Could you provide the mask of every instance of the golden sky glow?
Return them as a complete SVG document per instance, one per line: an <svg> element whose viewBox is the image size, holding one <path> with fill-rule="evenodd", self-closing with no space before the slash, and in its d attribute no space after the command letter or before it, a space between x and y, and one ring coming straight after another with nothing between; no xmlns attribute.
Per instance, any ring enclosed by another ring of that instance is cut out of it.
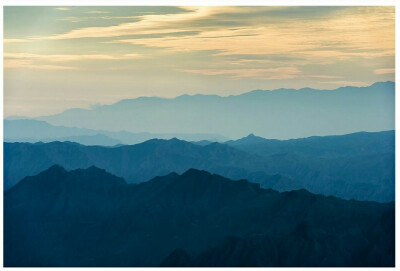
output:
<svg viewBox="0 0 400 271"><path fill-rule="evenodd" d="M4 49L5 115L25 115L32 116L59 112L71 107L86 107L98 103L110 103L121 99L142 96L154 96L171 97L187 93L192 94L197 93L226 95L237 94L255 89L294 88L309 87L330 89L345 85L363 86L379 81L394 80L395 26L394 7L4 7Z"/></svg>

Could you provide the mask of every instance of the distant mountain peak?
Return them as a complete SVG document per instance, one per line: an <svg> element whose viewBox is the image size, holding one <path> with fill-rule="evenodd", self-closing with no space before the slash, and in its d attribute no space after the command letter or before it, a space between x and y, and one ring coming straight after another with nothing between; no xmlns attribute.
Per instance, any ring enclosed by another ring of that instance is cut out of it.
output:
<svg viewBox="0 0 400 271"><path fill-rule="evenodd" d="M266 141L266 139L262 137L257 136L253 133L250 133L248 136L241 138L235 141L233 140L226 142L233 145L239 144L250 144L261 143L265 141Z"/></svg>

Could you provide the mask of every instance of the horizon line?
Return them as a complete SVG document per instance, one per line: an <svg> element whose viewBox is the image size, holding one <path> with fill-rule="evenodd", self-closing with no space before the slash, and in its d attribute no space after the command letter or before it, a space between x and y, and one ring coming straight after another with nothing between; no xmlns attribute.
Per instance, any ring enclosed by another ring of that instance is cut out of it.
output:
<svg viewBox="0 0 400 271"><path fill-rule="evenodd" d="M367 88L380 83L382 84L387 83L391 83L395 84L395 81L387 81L377 81L369 85L365 86L357 86L345 85L332 89L317 89L308 87L296 88L298 89L293 88L289 88L265 89L255 89L251 90L238 94L234 94L223 96L216 94L203 94L199 93L195 94L183 94L176 96L172 97L152 96L141 96L129 98L125 98L112 103L106 104L93 104L89 105L89 108L78 107L74 107L63 110L58 113L47 115L42 115L34 117L30 117L17 115L10 115L6 117L4 115L3 120L16 120L8 118L25 119L36 119L42 117L51 116L61 114L67 111L76 109L87 110L92 110L100 107L107 106L111 106L117 104L121 102L134 100L139 99L149 99L151 98L156 99L171 100L183 97L207 96L211 96L221 98L237 97L243 95L258 91L263 91L268 92L288 90L295 91L309 90L316 91L336 91L340 89L349 87L356 88Z"/></svg>

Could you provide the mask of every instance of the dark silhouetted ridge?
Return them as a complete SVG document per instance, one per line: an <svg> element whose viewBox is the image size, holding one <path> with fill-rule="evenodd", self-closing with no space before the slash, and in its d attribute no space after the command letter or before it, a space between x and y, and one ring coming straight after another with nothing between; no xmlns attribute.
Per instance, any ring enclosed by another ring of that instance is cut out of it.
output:
<svg viewBox="0 0 400 271"><path fill-rule="evenodd" d="M394 266L394 203L384 204L369 202L350 201L312 194L303 190L281 193L271 190L266 190L244 180L234 181L202 170L190 169L180 175L173 173L136 185L126 185L122 179L96 167L67 171L54 166L44 172L26 179L4 193L4 265L8 267L15 266L115 267L166 266Z"/></svg>

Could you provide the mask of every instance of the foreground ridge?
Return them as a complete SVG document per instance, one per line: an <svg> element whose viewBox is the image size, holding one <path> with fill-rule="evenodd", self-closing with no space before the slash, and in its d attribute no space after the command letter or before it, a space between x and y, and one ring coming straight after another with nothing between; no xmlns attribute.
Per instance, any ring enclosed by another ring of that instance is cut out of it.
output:
<svg viewBox="0 0 400 271"><path fill-rule="evenodd" d="M66 171L57 165L35 176L28 177L4 194L4 253L5 266L131 266L358 266L394 266L394 203L381 204L373 202L362 202L312 194L304 190L280 193L243 180L235 181L202 170L190 169L180 175L173 173L136 185L128 185L123 180L95 167Z"/></svg>

